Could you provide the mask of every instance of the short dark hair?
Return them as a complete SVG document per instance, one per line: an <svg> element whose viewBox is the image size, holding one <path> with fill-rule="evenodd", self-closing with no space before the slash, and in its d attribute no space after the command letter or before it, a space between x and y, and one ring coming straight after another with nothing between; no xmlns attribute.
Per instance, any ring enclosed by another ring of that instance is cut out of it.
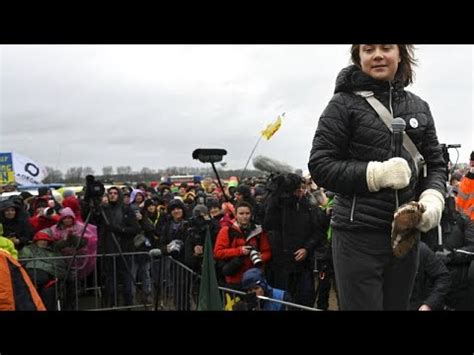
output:
<svg viewBox="0 0 474 355"><path fill-rule="evenodd" d="M412 66L416 65L416 60L414 56L414 45L401 44L397 44L399 50L401 62L400 63L395 77L401 80L404 84L406 86L413 83L415 76ZM360 57L359 52L361 44L356 44L351 46L351 60L356 66L361 67L360 61Z"/></svg>
<svg viewBox="0 0 474 355"><path fill-rule="evenodd" d="M245 207L249 208L251 213L253 212L253 208L251 204L245 201L239 201L235 206L235 210L237 214L237 209L241 207Z"/></svg>

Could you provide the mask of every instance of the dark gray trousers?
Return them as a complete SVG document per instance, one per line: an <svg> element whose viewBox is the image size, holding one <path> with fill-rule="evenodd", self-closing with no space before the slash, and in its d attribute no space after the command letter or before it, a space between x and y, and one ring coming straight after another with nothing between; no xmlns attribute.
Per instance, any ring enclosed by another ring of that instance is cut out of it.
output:
<svg viewBox="0 0 474 355"><path fill-rule="evenodd" d="M370 232L366 233L334 230L333 235L333 257L336 282L338 287L339 305L341 310L407 310L417 271L419 255L417 242L409 253L402 258L396 258L390 250L388 236L382 232ZM369 242L362 246L353 241L365 236L367 235L367 240L387 240L387 248L370 250Z"/></svg>

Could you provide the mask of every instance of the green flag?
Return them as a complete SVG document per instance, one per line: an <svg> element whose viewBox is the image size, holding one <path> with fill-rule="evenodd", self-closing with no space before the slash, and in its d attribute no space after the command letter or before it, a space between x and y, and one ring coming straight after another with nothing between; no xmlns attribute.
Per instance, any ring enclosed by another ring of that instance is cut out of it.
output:
<svg viewBox="0 0 474 355"><path fill-rule="evenodd" d="M205 240L203 260L201 280L199 293L198 310L210 311L215 310L223 310L223 306L217 281L213 256L211 240L209 230L209 226L207 228Z"/></svg>

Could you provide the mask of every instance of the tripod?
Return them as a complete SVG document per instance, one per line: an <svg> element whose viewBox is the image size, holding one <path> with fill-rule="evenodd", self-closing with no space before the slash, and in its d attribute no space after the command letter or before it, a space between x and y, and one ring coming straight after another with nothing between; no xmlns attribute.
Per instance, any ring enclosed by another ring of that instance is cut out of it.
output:
<svg viewBox="0 0 474 355"><path fill-rule="evenodd" d="M101 220L105 223L106 238L109 234L120 256L126 271L136 290L137 287L135 279L127 261L124 255L121 247L116 237L115 233L111 230L109 220L104 210L102 205L100 205L100 200L89 198L88 204L89 210L82 230L74 248L74 252L71 261L68 265L65 275L63 284L60 293L60 298L65 300L65 294L67 281L73 265L76 259L78 251L85 234L88 225L89 225L92 215L100 216ZM143 305L145 310L149 310L145 300L144 299ZM60 305L58 301L58 310L60 310ZM103 252L102 258L107 255ZM115 293L116 291L116 283L115 286ZM102 260L103 265L103 259Z"/></svg>

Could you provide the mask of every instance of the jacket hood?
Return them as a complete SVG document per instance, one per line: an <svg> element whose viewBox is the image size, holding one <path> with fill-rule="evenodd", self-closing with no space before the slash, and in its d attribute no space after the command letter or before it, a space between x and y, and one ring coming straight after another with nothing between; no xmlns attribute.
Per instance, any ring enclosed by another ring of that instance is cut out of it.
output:
<svg viewBox="0 0 474 355"><path fill-rule="evenodd" d="M146 198L146 195L142 190L138 189L133 189L130 195L130 203L134 203L136 198L137 194L141 194L144 199Z"/></svg>
<svg viewBox="0 0 474 355"><path fill-rule="evenodd" d="M351 65L339 71L336 81L335 93L342 92L367 91L380 92L389 90L391 82L387 81L376 80L365 73L356 65ZM407 85L403 83L399 79L395 78L391 83L395 91L400 91Z"/></svg>
<svg viewBox="0 0 474 355"><path fill-rule="evenodd" d="M64 218L68 217L72 217L75 222L75 215L71 208L67 207L64 207L60 212L60 218L61 222Z"/></svg>
<svg viewBox="0 0 474 355"><path fill-rule="evenodd" d="M11 207L15 208L16 212L18 213L20 209L19 205L12 199L7 199L9 200L2 201L0 204L0 212L2 212L6 209Z"/></svg>

